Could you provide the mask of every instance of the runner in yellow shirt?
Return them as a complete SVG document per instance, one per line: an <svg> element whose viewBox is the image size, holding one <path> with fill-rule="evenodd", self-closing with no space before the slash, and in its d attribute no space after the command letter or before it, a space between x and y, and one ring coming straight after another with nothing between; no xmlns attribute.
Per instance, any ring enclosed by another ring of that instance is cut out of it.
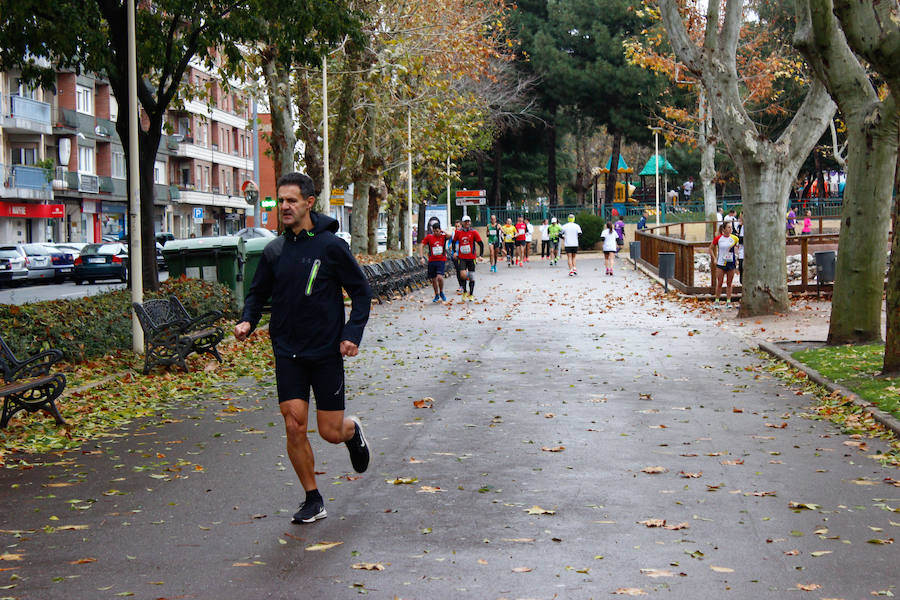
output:
<svg viewBox="0 0 900 600"><path fill-rule="evenodd" d="M505 223L501 228L503 236L503 240L507 258L507 263L508 267L513 266L513 262L515 251L515 237L517 233L516 227L512 224L512 219L508 218Z"/></svg>

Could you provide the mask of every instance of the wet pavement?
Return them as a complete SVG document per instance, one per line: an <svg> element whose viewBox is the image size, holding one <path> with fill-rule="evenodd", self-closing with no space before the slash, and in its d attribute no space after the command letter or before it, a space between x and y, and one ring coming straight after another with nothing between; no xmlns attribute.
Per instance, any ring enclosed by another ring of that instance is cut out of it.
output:
<svg viewBox="0 0 900 600"><path fill-rule="evenodd" d="M76 598L352 598L361 595L405 599L604 598L617 594L686 598L864 598L899 594L900 545L891 543L900 531L900 473L868 457L885 448L880 441L852 439L833 425L803 417L814 399L787 387L760 368L763 362L740 338L714 324L707 314L688 313L620 261L614 278L605 276L601 257L582 256L577 278L539 261L493 274L479 264L476 302L431 304L430 288L374 309L359 357L348 360L348 413L360 416L375 456L367 474L352 474L344 445L332 446L313 435L319 483L329 518L303 527L289 523L303 493L285 455L283 431L271 381L244 380L213 390L164 422L146 422L66 454L62 465L1 472L0 597L37 599Z"/></svg>

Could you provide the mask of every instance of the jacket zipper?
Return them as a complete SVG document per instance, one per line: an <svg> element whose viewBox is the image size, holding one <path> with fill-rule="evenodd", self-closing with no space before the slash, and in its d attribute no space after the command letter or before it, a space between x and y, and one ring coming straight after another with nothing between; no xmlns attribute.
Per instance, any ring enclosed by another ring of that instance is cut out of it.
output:
<svg viewBox="0 0 900 600"><path fill-rule="evenodd" d="M310 274L305 292L306 297L311 295L313 285L319 269L321 263L320 259L316 259L313 264Z"/></svg>

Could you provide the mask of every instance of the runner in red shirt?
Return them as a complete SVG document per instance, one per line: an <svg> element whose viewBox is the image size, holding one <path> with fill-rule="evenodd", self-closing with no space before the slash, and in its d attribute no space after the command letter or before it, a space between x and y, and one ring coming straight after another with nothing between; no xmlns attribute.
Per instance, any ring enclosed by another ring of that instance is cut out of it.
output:
<svg viewBox="0 0 900 600"><path fill-rule="evenodd" d="M524 266L527 226L522 216L517 218L515 243L516 259L516 265Z"/></svg>
<svg viewBox="0 0 900 600"><path fill-rule="evenodd" d="M433 302L447 301L443 291L444 283L444 275L446 260L445 248L449 237L441 230L439 221L435 221L432 225L432 232L425 236L419 249L419 254L420 260L425 260L423 253L426 246L429 250L428 265L428 278L431 279L435 294Z"/></svg>
<svg viewBox="0 0 900 600"><path fill-rule="evenodd" d="M474 299L476 256L474 246L478 244L481 256L483 256L484 248L483 242L478 232L471 228L471 218L467 215L462 218L462 227L455 232L453 240L453 246L457 259L457 266L462 281L468 280L469 292L463 292L463 301Z"/></svg>

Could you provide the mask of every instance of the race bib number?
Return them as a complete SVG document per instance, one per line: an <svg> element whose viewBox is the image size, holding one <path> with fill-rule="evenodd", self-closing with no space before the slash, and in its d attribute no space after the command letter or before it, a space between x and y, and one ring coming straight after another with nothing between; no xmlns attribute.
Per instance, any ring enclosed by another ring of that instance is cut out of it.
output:
<svg viewBox="0 0 900 600"><path fill-rule="evenodd" d="M468 244L464 244L466 245L460 245L459 249L459 253L462 254L470 254L472 251L472 246Z"/></svg>
<svg viewBox="0 0 900 600"><path fill-rule="evenodd" d="M442 245L435 245L433 246L432 247L432 255L439 256L443 254L444 249Z"/></svg>

